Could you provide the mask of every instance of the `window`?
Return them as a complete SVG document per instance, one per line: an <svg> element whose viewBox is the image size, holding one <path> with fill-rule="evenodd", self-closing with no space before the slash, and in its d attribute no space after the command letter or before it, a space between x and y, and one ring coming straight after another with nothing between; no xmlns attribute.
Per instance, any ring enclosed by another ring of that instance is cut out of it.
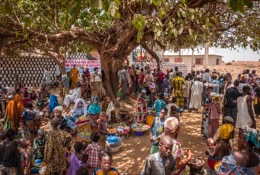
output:
<svg viewBox="0 0 260 175"><path fill-rule="evenodd" d="M195 64L198 65L203 65L203 59L201 58L196 58L195 60Z"/></svg>
<svg viewBox="0 0 260 175"><path fill-rule="evenodd" d="M219 59L216 59L216 65L219 65Z"/></svg>
<svg viewBox="0 0 260 175"><path fill-rule="evenodd" d="M176 58L175 59L175 63L182 63L182 57L178 57Z"/></svg>
<svg viewBox="0 0 260 175"><path fill-rule="evenodd" d="M169 58L164 58L164 62L169 62Z"/></svg>

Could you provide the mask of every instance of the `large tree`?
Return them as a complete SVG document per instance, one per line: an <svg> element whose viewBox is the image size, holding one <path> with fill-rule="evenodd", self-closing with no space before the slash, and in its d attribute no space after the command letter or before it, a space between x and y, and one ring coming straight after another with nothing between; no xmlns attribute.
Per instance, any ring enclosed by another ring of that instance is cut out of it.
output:
<svg viewBox="0 0 260 175"><path fill-rule="evenodd" d="M109 95L115 100L116 96L118 79L117 74L118 70L122 68L124 62L133 49L140 45L155 58L158 64L160 60L153 49L158 48L163 50L170 49L192 48L206 42L213 43L227 47L233 47L237 44L241 45L245 47L250 46L255 50L259 50L259 31L257 26L259 26L259 15L257 10L246 8L244 6L251 6L250 0L230 0L229 3L234 9L244 13L232 11L225 1L217 0L77 0L73 1L63 0L2 0L0 6L0 32L2 53L10 53L30 51L52 56L58 64L64 67L66 53L76 51L94 48L99 52L101 60L101 67L105 72L106 80L104 85Z"/></svg>

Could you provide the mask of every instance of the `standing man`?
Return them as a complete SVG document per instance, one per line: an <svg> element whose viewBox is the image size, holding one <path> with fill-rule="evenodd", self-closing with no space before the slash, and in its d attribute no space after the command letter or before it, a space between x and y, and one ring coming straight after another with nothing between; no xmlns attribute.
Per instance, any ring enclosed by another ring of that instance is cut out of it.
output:
<svg viewBox="0 0 260 175"><path fill-rule="evenodd" d="M174 92L174 96L176 100L176 105L179 107L184 108L185 103L184 102L184 88L186 88L186 83L184 79L184 78L181 77L181 72L178 72L177 71L175 79L174 77L172 81Z"/></svg>
<svg viewBox="0 0 260 175"><path fill-rule="evenodd" d="M224 107L223 116L229 116L233 118L234 120L234 124L236 124L237 114L238 113L237 102L238 97L242 96L241 95L241 93L239 91L239 81L237 80L234 81L234 86L230 86L225 92L224 99Z"/></svg>
<svg viewBox="0 0 260 175"><path fill-rule="evenodd" d="M79 77L79 70L77 69L75 64L74 64L72 69L70 69L71 81L71 85L72 89L74 89L76 84L79 80L78 81Z"/></svg>
<svg viewBox="0 0 260 175"><path fill-rule="evenodd" d="M206 81L207 83L211 82L211 75L209 74L209 70L208 67L202 75L202 81Z"/></svg>
<svg viewBox="0 0 260 175"><path fill-rule="evenodd" d="M196 109L198 111L202 106L202 96L203 88L203 84L204 83L200 82L201 77L202 76L198 75L197 74L196 79L193 83L191 89L191 97L189 107L191 109Z"/></svg>
<svg viewBox="0 0 260 175"><path fill-rule="evenodd" d="M102 96L105 95L103 86L102 85L102 78L100 74L99 75L99 70L96 66L96 68L94 68L94 72L91 76L91 85L90 83L91 91L91 98L95 97L99 97L100 100Z"/></svg>
<svg viewBox="0 0 260 175"><path fill-rule="evenodd" d="M243 129L249 128L253 128L256 129L256 122L254 109L253 105L252 94L250 86L246 85L244 86L243 87L243 92L242 96L238 97L237 100L237 107L238 111L236 124L236 128L239 128L239 138L241 138L244 136ZM241 149L243 145L238 145L238 149L241 151L243 149Z"/></svg>
<svg viewBox="0 0 260 175"><path fill-rule="evenodd" d="M50 73L47 66L46 66L44 70L43 79L44 79L44 83L47 85L49 85L51 82L50 77Z"/></svg>

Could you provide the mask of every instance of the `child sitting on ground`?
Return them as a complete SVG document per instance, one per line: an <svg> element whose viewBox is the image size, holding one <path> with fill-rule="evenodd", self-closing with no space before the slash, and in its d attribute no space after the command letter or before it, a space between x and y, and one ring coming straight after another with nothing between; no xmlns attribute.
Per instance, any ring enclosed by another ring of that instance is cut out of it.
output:
<svg viewBox="0 0 260 175"><path fill-rule="evenodd" d="M215 143L213 138L208 138L206 142L208 147L208 149L206 151L206 155L208 155L208 165L210 168L210 175L215 175L214 168L215 162L218 160L216 156L215 155Z"/></svg>
<svg viewBox="0 0 260 175"><path fill-rule="evenodd" d="M83 160L83 156L82 154L83 150L83 146L81 142L76 142L74 145L74 147L75 153L72 153L70 157L70 164L69 171L69 175L75 175L76 172L79 168L80 167L84 164Z"/></svg>
<svg viewBox="0 0 260 175"><path fill-rule="evenodd" d="M44 131L42 130L38 130L37 135L37 136L34 140L33 145L33 149L35 160L38 159L39 159L43 160L44 156L44 149L46 141L46 139L44 135Z"/></svg>
<svg viewBox="0 0 260 175"><path fill-rule="evenodd" d="M87 166L88 169L90 174L93 174L95 168L99 167L100 165L99 155L102 151L102 149L100 145L98 143L100 137L98 133L92 133L91 137L92 143L88 145L86 149L84 150L83 155L88 155Z"/></svg>
<svg viewBox="0 0 260 175"><path fill-rule="evenodd" d="M30 130L26 125L24 122L25 121L20 121L18 131L18 139L26 138L30 138L31 135Z"/></svg>
<svg viewBox="0 0 260 175"><path fill-rule="evenodd" d="M30 175L31 171L30 173L31 168L32 156L33 154L32 153L31 142L29 138L23 138L19 140L20 144L21 161L22 175Z"/></svg>
<svg viewBox="0 0 260 175"><path fill-rule="evenodd" d="M96 169L95 168L94 175L105 175L103 174L110 175L119 175L119 173L117 169L112 167L111 168L113 161L112 154L108 153L109 152L105 152L101 154L100 159L100 163L101 167L100 167Z"/></svg>

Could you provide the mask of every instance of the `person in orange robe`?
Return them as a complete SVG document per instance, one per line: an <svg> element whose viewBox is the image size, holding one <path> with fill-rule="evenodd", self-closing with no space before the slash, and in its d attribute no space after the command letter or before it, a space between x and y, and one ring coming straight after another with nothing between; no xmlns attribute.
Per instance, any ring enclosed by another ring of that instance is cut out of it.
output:
<svg viewBox="0 0 260 175"><path fill-rule="evenodd" d="M15 130L18 127L21 116L24 110L23 99L22 94L21 96L19 89L16 93L16 94L12 100L10 100L6 108L5 121L4 125L4 129L11 128Z"/></svg>

